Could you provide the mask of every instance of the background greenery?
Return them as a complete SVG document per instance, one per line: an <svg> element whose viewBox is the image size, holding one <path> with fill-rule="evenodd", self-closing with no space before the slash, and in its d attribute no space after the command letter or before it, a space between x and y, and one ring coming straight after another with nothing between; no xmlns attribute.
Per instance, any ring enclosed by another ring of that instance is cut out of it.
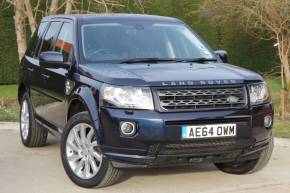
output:
<svg viewBox="0 0 290 193"><path fill-rule="evenodd" d="M18 74L18 55L17 50L16 39L13 16L13 9L11 8L5 9L4 5L0 6L0 84L6 84L13 83L17 82Z"/></svg>
<svg viewBox="0 0 290 193"><path fill-rule="evenodd" d="M258 41L241 31L236 23L230 24L232 25L223 26L218 23L214 25L210 24L204 20L199 18L195 12L202 0L151 0L151 3L146 7L145 12L151 14L176 17L184 21L189 25L214 49L226 49L229 53L229 58L231 63L254 70L261 73L269 72L271 69L275 68L277 64L277 60L275 56L275 49L272 47L274 42L266 41ZM0 9L0 84L8 84L17 82L18 72L18 61L16 39L14 30L13 11L13 7L9 7L5 4L1 4ZM141 11L132 5L132 6L124 8L115 8L114 12L137 12ZM45 0L39 7L44 10L45 8Z"/></svg>

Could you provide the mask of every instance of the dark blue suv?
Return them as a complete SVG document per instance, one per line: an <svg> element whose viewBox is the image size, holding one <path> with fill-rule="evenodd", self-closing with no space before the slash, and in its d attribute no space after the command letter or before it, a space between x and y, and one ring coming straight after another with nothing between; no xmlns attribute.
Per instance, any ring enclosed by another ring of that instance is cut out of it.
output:
<svg viewBox="0 0 290 193"><path fill-rule="evenodd" d="M106 15L57 15L43 18L21 63L21 74L19 86L19 101L21 105L20 118L21 140L26 147L45 146L48 132L54 135L61 134L61 157L66 172L73 182L83 187L106 186L114 183L119 177L123 168L133 168L183 166L205 162L212 162L222 171L234 174L252 173L264 167L269 161L273 148L272 126L273 110L267 86L262 77L251 71L227 64L227 53L223 51L212 51L205 42L184 23L175 18L145 15L110 14Z"/></svg>

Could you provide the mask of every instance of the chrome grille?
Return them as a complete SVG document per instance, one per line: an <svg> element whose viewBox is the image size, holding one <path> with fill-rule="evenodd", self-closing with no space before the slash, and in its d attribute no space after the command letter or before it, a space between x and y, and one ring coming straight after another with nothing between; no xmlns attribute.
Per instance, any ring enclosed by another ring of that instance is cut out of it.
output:
<svg viewBox="0 0 290 193"><path fill-rule="evenodd" d="M190 110L213 109L225 109L238 108L242 108L246 106L246 91L244 87L237 87L233 88L201 88L197 89L193 88L187 89L158 89L157 92L159 99L161 111L175 111Z"/></svg>

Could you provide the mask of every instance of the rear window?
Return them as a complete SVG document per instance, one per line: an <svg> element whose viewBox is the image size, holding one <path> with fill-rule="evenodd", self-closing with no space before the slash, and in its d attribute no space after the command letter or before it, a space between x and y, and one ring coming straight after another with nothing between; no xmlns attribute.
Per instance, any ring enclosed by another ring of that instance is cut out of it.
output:
<svg viewBox="0 0 290 193"><path fill-rule="evenodd" d="M40 52L39 53L47 51L52 51L53 47L54 47L54 43L55 39L60 27L61 23L62 22L51 22L51 24L44 37Z"/></svg>
<svg viewBox="0 0 290 193"><path fill-rule="evenodd" d="M31 57L34 57L35 56L42 38L43 34L45 31L47 27L48 22L43 22L41 23L40 23L30 42L30 45L28 49L27 50L27 55Z"/></svg>

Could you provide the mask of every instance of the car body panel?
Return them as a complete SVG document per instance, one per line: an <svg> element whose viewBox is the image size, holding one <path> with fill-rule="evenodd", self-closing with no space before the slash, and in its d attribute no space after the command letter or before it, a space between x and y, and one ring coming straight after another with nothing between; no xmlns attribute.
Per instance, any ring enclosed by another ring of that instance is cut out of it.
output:
<svg viewBox="0 0 290 193"><path fill-rule="evenodd" d="M70 95L70 96L67 103L68 107L76 100L82 103L87 111L88 111L95 129L96 130L96 134L99 142L103 142L102 141L103 132L100 126L100 120L99 116L98 107L99 96L97 92L98 92L95 88L84 84L79 85L79 81L78 83L77 81L74 89ZM83 82L88 84L91 81L87 79L88 78L78 76L77 80L82 80ZM69 110L69 108L66 109ZM68 114L67 112L66 115Z"/></svg>
<svg viewBox="0 0 290 193"><path fill-rule="evenodd" d="M56 69L42 68L41 76L42 80L42 86L40 90L42 94L41 97L42 97L41 101L43 101L42 106L42 110L41 117L45 119L59 128L64 128L64 127L66 123L66 114L65 91L65 87L68 71L69 70L63 69Z"/></svg>
<svg viewBox="0 0 290 193"><path fill-rule="evenodd" d="M205 85L209 81L213 82L209 84L233 84L244 83L248 81L264 81L259 75L248 70L221 63L207 63L203 64L197 63L169 63L161 62L163 63L151 64L99 64L101 63L80 66L80 71L91 78L105 83L114 85L137 86L166 86L199 85L204 84L199 81L208 81L204 83ZM228 79L228 83L224 81Z"/></svg>

